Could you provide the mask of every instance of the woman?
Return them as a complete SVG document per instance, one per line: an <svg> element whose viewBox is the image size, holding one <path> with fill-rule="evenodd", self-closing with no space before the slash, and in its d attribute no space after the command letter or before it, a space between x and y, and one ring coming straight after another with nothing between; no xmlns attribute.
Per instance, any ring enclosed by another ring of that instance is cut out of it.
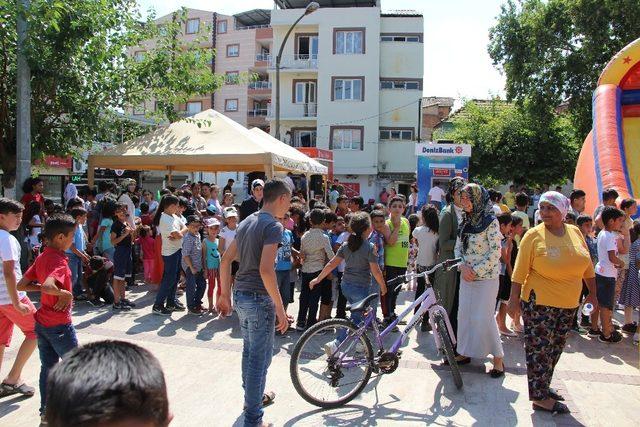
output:
<svg viewBox="0 0 640 427"><path fill-rule="evenodd" d="M550 387L554 370L565 345L567 334L571 330L584 279L590 292L584 301L597 308L595 274L587 245L579 229L563 222L570 206L569 200L562 194L553 191L544 193L540 198L539 211L543 222L526 233L521 241L512 278L512 285L509 303L509 310L512 317L521 311L524 324L524 337L529 395L534 410L542 410L554 413L569 413L569 408L560 402L564 398Z"/></svg>
<svg viewBox="0 0 640 427"><path fill-rule="evenodd" d="M416 271L420 273L432 267L435 263L439 236L438 237L439 223L438 212L434 205L426 205L421 208L422 225L417 227L413 230L412 235L418 247L418 251L416 259ZM417 279L417 286L415 294L415 299L421 296L426 287L426 280L424 276ZM428 322L428 311L424 316L422 321L421 328L423 332L430 330L430 326ZM430 283L434 283L433 274L429 276ZM415 312L420 308L417 306Z"/></svg>
<svg viewBox="0 0 640 427"><path fill-rule="evenodd" d="M41 215L44 211L44 198L43 194L44 188L44 183L42 179L37 177L33 177L25 180L22 189L24 194L20 201L24 206L28 206L31 201L35 201L39 203L41 207Z"/></svg>
<svg viewBox="0 0 640 427"><path fill-rule="evenodd" d="M477 184L467 184L461 191L460 200L465 213L456 244L455 253L462 258L463 263L460 267L461 276L459 297L457 350L459 354L457 358L461 363L469 363L470 358L484 358L490 353L493 357L493 368L488 372L492 378L498 378L504 375L503 350L497 325L494 315L495 302L498 294L502 235L501 235L498 221L494 215L492 204L488 191Z"/></svg>
<svg viewBox="0 0 640 427"><path fill-rule="evenodd" d="M449 184L448 197L450 204L441 211L438 230L438 244L439 250L437 258L437 264L455 257L454 250L457 238L457 231L463 219L463 211L460 199L461 191L465 184L464 179L457 177L451 180ZM440 296L440 302L447 312L454 332L457 337L457 320L460 273L454 270L446 271L439 269L435 274L434 287Z"/></svg>
<svg viewBox="0 0 640 427"><path fill-rule="evenodd" d="M416 184L415 183L410 185L410 194L408 199L407 216L417 213L418 209L418 188Z"/></svg>

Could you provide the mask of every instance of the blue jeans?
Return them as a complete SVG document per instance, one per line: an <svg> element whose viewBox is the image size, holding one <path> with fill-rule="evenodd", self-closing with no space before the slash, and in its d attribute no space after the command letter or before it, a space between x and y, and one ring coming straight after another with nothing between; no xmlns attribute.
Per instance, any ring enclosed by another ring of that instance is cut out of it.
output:
<svg viewBox="0 0 640 427"><path fill-rule="evenodd" d="M166 301L167 306L174 306L176 303L176 289L179 279L181 259L182 257L180 249L173 254L168 256L162 256L164 264L163 276L161 282L155 301L155 306L164 306Z"/></svg>
<svg viewBox="0 0 640 427"><path fill-rule="evenodd" d="M82 282L82 276L83 270L82 261L77 255L73 254L68 254L69 267L71 271L72 279L72 292L74 297L79 295L83 293Z"/></svg>
<svg viewBox="0 0 640 427"><path fill-rule="evenodd" d="M377 294L380 296L377 298L372 300L370 304L370 305L374 311L376 314L378 306L380 297L381 299L380 292L380 286L376 280L376 279L372 277L371 282L369 289L368 294Z"/></svg>
<svg viewBox="0 0 640 427"><path fill-rule="evenodd" d="M194 309L202 305L202 301L206 288L206 282L203 270L198 272L194 275L188 267L186 270L186 301L188 309Z"/></svg>
<svg viewBox="0 0 640 427"><path fill-rule="evenodd" d="M234 291L234 305L239 318L243 341L242 364L242 381L244 392L245 417L244 426L259 426L262 422L263 413L262 400L265 388L267 371L272 359L276 316L274 304L270 296L252 292Z"/></svg>
<svg viewBox="0 0 640 427"><path fill-rule="evenodd" d="M343 294L346 298L349 304L354 304L366 298L369 294L370 287L348 283L343 280L341 284ZM351 312L351 321L358 327L364 320L362 311L355 313ZM346 338L347 334L346 329L341 329L337 337L338 341L341 342Z"/></svg>
<svg viewBox="0 0 640 427"><path fill-rule="evenodd" d="M41 364L41 368L39 380L39 386L41 398L40 413L43 416L46 406L46 389L48 374L55 364L68 352L79 346L78 343L75 329L72 324L54 326L52 327L46 327L36 322L35 328Z"/></svg>

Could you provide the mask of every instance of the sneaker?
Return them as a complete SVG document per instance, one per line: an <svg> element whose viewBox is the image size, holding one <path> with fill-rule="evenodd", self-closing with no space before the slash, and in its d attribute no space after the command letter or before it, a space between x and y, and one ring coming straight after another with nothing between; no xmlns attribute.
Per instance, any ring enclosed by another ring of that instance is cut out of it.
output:
<svg viewBox="0 0 640 427"><path fill-rule="evenodd" d="M121 302L119 303L114 303L112 307L114 311L127 311L131 310L131 307L127 306Z"/></svg>
<svg viewBox="0 0 640 427"><path fill-rule="evenodd" d="M601 335L601 331L597 329L594 329L590 328L587 333L588 337L595 338L599 337Z"/></svg>
<svg viewBox="0 0 640 427"><path fill-rule="evenodd" d="M632 334L637 332L638 328L636 323L634 322L632 323L626 324L622 326L621 330L627 333Z"/></svg>
<svg viewBox="0 0 640 427"><path fill-rule="evenodd" d="M127 299L122 299L121 302L122 304L132 308L136 307L136 304Z"/></svg>
<svg viewBox="0 0 640 427"><path fill-rule="evenodd" d="M160 306L154 305L152 309L152 313L157 315L170 316L172 312L163 306Z"/></svg>
<svg viewBox="0 0 640 427"><path fill-rule="evenodd" d="M181 301L176 300L174 305L179 308L186 309L186 306L180 302Z"/></svg>
<svg viewBox="0 0 640 427"><path fill-rule="evenodd" d="M297 324L295 328L295 330L301 332L305 331L306 328L305 325L301 324Z"/></svg>
<svg viewBox="0 0 640 427"><path fill-rule="evenodd" d="M95 300L90 300L88 301L92 306L97 307L103 307L105 304L99 299L93 299Z"/></svg>
<svg viewBox="0 0 640 427"><path fill-rule="evenodd" d="M617 331L613 331L608 338L603 336L605 335L601 335L598 339L600 342L607 343L617 343L621 341L622 339L622 335Z"/></svg>
<svg viewBox="0 0 640 427"><path fill-rule="evenodd" d="M180 305L167 305L166 309L172 312L182 312L186 310L186 309L184 306Z"/></svg>

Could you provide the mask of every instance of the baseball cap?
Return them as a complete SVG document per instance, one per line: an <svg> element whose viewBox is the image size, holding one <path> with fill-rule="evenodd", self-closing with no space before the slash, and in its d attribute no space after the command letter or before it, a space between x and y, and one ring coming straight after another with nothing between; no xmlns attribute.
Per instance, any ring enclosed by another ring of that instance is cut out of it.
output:
<svg viewBox="0 0 640 427"><path fill-rule="evenodd" d="M136 180L132 178L127 178L123 180L122 183L123 186L126 187L130 185L136 185Z"/></svg>
<svg viewBox="0 0 640 427"><path fill-rule="evenodd" d="M190 215L186 218L187 224L188 225L196 222L200 223L202 222L199 216L197 215Z"/></svg>
<svg viewBox="0 0 640 427"><path fill-rule="evenodd" d="M256 179L252 181L251 188L253 189L257 187L258 186L264 187L265 184L263 180L261 179Z"/></svg>
<svg viewBox="0 0 640 427"><path fill-rule="evenodd" d="M218 213L218 210L215 205L211 204L209 204L206 209L210 214L214 215Z"/></svg>
<svg viewBox="0 0 640 427"><path fill-rule="evenodd" d="M204 220L204 225L207 227L220 226L220 221L215 218L207 218L205 219Z"/></svg>
<svg viewBox="0 0 640 427"><path fill-rule="evenodd" d="M238 213L236 209L232 207L227 207L229 208L225 208L224 213L224 218L237 217L238 217Z"/></svg>

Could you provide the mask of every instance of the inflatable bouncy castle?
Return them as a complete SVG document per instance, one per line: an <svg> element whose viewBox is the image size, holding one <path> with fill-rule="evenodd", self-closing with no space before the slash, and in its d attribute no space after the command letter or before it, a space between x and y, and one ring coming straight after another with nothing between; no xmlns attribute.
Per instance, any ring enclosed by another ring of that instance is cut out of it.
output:
<svg viewBox="0 0 640 427"><path fill-rule="evenodd" d="M593 95L593 129L586 138L579 156L574 179L574 187L584 190L587 194L586 212L592 214L597 205L601 203L602 189L615 187L621 198L640 198L640 38L625 47L611 59L600 76L597 87Z"/></svg>

